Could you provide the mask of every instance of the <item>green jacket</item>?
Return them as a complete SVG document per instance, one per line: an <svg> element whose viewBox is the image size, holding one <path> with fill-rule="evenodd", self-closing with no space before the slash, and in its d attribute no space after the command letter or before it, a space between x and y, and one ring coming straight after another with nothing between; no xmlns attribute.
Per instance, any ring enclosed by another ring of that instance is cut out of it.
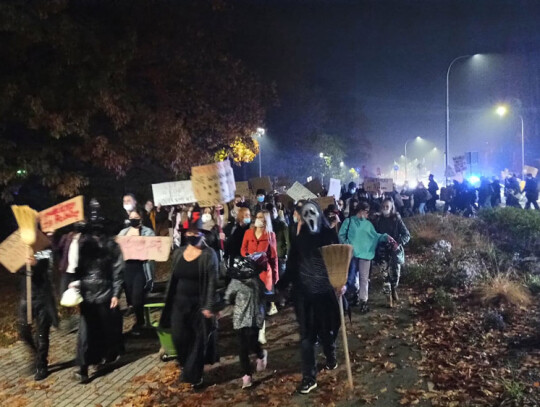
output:
<svg viewBox="0 0 540 407"><path fill-rule="evenodd" d="M353 246L353 257L368 260L372 260L375 256L376 249L379 242L384 242L388 241L388 235L377 233L372 223L366 219L361 219L356 216L353 216L346 219L341 226L339 233L339 239L342 244L349 244Z"/></svg>

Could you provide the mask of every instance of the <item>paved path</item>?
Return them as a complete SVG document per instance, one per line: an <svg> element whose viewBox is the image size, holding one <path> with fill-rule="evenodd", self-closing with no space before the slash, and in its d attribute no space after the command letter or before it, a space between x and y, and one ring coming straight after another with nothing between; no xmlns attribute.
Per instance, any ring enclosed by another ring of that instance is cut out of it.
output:
<svg viewBox="0 0 540 407"><path fill-rule="evenodd" d="M18 342L9 348L0 349L0 405L14 407L24 406L59 407L112 406L124 398L126 394L133 390L132 378L148 373L153 368L162 363L159 358L159 342L154 338L133 338L126 336L126 353L118 365L98 375L94 375L94 370L90 369L91 383L84 385L77 383L72 377L75 371L74 358L76 346L76 332L68 333L64 330L53 330L51 336L51 345L49 361L51 373L46 380L39 382L34 382L32 368L31 355L22 342Z"/></svg>

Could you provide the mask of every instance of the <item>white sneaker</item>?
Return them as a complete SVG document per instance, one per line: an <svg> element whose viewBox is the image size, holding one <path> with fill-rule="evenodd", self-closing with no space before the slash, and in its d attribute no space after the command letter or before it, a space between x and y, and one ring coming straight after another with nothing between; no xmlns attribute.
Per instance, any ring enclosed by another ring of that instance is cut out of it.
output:
<svg viewBox="0 0 540 407"><path fill-rule="evenodd" d="M274 302L271 302L270 310L268 311L268 315L271 316L272 316L278 313L278 310Z"/></svg>
<svg viewBox="0 0 540 407"><path fill-rule="evenodd" d="M263 353L264 355L262 359L257 358L256 363L256 370L257 372L261 372L265 370L267 366L267 362L268 354L267 350L263 350Z"/></svg>
<svg viewBox="0 0 540 407"><path fill-rule="evenodd" d="M265 332L265 323L264 321L263 326L259 331L258 340L259 343L263 345L267 343Z"/></svg>
<svg viewBox="0 0 540 407"><path fill-rule="evenodd" d="M252 387L252 376L248 375L244 375L242 379L242 389L244 389Z"/></svg>

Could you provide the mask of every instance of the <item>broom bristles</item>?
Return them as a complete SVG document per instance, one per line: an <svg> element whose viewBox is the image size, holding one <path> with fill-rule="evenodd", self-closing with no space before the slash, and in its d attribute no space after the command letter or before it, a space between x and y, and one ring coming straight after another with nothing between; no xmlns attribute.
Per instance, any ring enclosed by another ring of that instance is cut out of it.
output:
<svg viewBox="0 0 540 407"><path fill-rule="evenodd" d="M11 207L17 222L19 226L21 239L25 244L29 246L33 245L36 241L37 216L37 212L26 205L22 206L13 205Z"/></svg>
<svg viewBox="0 0 540 407"><path fill-rule="evenodd" d="M332 286L337 289L341 289L346 284L350 263L352 256L353 250L352 245L336 244L334 245L325 246L321 248L323 259L325 263Z"/></svg>

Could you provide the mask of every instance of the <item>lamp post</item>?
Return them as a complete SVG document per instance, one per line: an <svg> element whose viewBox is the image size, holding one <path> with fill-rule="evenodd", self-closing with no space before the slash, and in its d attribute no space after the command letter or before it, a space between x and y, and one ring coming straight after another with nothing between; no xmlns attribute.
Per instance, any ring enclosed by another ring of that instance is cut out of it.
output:
<svg viewBox="0 0 540 407"><path fill-rule="evenodd" d="M450 122L449 99L449 78L451 69L454 63L461 59L469 58L472 55L464 55L458 57L451 61L447 71L446 80L446 126L445 149L445 170L444 168L446 181L446 184L448 180L447 173L448 164L449 146L449 130Z"/></svg>
<svg viewBox="0 0 540 407"><path fill-rule="evenodd" d="M523 117L520 113L518 116L519 116L521 123L521 170L520 172L522 176L525 167L524 148L524 121ZM508 112L508 107L501 105L497 107L496 112L500 117L504 117Z"/></svg>
<svg viewBox="0 0 540 407"><path fill-rule="evenodd" d="M259 142L259 178L262 177L262 151L261 142ZM265 134L265 129L263 128L257 128L256 135L257 137L262 138Z"/></svg>
<svg viewBox="0 0 540 407"><path fill-rule="evenodd" d="M407 148L407 144L411 141L422 140L422 138L418 136L419 137L417 137L413 139L408 139L405 143L404 149L405 155L405 180L408 180L408 163Z"/></svg>

